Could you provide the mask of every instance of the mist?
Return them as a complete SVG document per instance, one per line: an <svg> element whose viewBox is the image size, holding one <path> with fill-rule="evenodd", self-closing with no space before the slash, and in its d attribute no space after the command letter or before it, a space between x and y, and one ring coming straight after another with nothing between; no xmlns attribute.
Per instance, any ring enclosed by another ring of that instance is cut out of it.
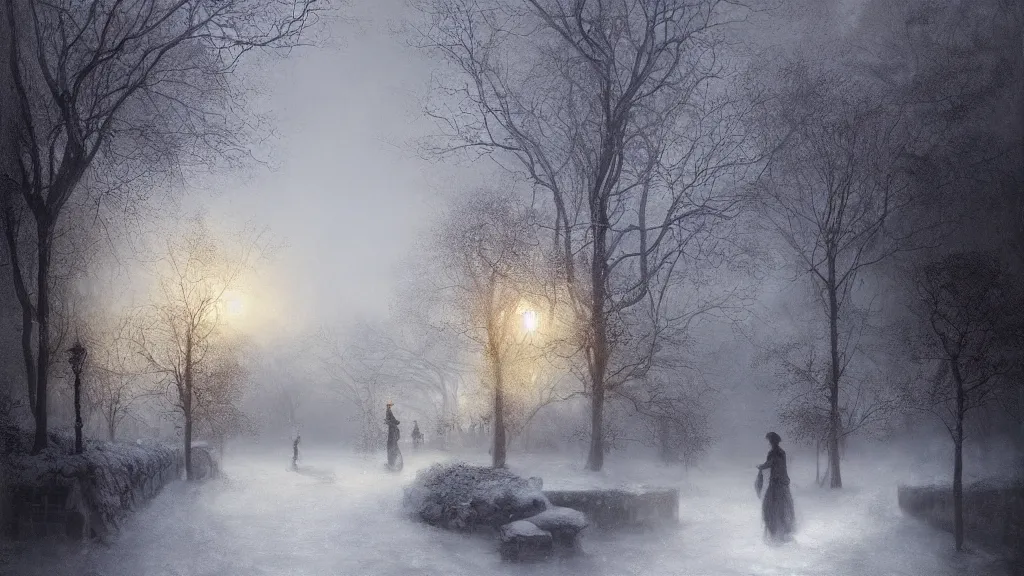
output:
<svg viewBox="0 0 1024 576"><path fill-rule="evenodd" d="M804 574L1011 575L1024 567L1024 282L1024 8L1010 1L863 0L744 2L508 0L267 0L91 2L9 0L0 10L0 252L0 575L485 574Z"/></svg>

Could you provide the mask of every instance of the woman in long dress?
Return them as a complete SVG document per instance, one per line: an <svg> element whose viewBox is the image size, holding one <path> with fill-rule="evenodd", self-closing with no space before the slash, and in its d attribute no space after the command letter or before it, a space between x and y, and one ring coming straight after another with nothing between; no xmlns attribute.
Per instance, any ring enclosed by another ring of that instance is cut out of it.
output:
<svg viewBox="0 0 1024 576"><path fill-rule="evenodd" d="M765 462L757 466L760 471L769 470L769 483L762 502L762 514L766 536L774 540L788 540L795 529L795 515L793 501L790 490L785 451L780 446L781 438L776 432L770 432L765 436L771 446Z"/></svg>

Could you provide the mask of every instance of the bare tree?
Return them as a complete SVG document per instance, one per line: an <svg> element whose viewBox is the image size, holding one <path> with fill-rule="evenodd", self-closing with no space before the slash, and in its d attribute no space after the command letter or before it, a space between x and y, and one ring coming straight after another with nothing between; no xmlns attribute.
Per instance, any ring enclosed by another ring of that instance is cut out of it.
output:
<svg viewBox="0 0 1024 576"><path fill-rule="evenodd" d="M31 218L35 281L32 287L21 262L11 262L24 312L34 318L37 331L35 382L36 451L47 445L46 397L49 362L52 251L54 232L70 199L86 180L105 190L118 191L153 172L189 162L205 162L211 150L218 153L244 152L245 123L231 112L241 96L228 80L242 56L255 49L286 49L296 45L316 14L314 0L131 0L50 1L38 0L4 0L3 13L8 42L3 46L14 97L6 101L14 105L18 121L13 168L3 172L5 202L21 202Z"/></svg>
<svg viewBox="0 0 1024 576"><path fill-rule="evenodd" d="M537 348L532 346L534 331L539 328L540 316L548 308L544 288L548 267L540 250L533 223L534 214L507 192L480 192L460 201L447 216L436 239L436 257L440 264L439 285L434 290L447 304L442 321L447 328L461 335L480 352L483 362L480 377L493 391L493 428L492 463L495 468L505 466L508 441L506 421L506 403L510 390L536 369Z"/></svg>
<svg viewBox="0 0 1024 576"><path fill-rule="evenodd" d="M150 303L139 310L136 323L132 330L132 340L152 371L162 376L184 421L184 442L186 477L193 480L191 456L193 429L199 411L211 409L203 404L208 397L216 404L232 396L219 389L223 385L235 385L237 381L231 372L234 368L230 361L232 334L226 309L226 296L242 287L245 273L252 269L261 247L259 237L242 239L235 247L214 235L199 218L190 221L180 237L168 239L163 257L158 260Z"/></svg>
<svg viewBox="0 0 1024 576"><path fill-rule="evenodd" d="M930 377L918 396L916 405L936 415L946 427L954 444L953 494L954 500L954 532L957 551L962 548L964 537L963 512L963 446L967 416L995 400L1000 389L1012 385L1021 377L1021 351L1024 347L1024 319L1021 314L1024 303L1019 286L1013 283L998 258L987 253L969 252L952 254L919 267L913 278L921 331L916 334L918 347L917 360Z"/></svg>
<svg viewBox="0 0 1024 576"><path fill-rule="evenodd" d="M300 426L299 414L306 397L306 391L296 384L294 375L286 374L275 374L274 381L270 383L272 397L271 402L282 411L286 419L287 426L292 436L298 435Z"/></svg>
<svg viewBox="0 0 1024 576"><path fill-rule="evenodd" d="M195 431L210 438L211 442L219 451L222 458L227 440L238 435L252 432L254 428L252 422L240 408L241 400L248 382L248 373L242 362L240 343L237 339L220 339L211 349L202 363L196 367L193 408L193 418L195 422Z"/></svg>
<svg viewBox="0 0 1024 576"><path fill-rule="evenodd" d="M383 413L387 401L393 400L398 391L388 372L394 351L388 346L387 337L376 324L360 322L346 334L340 335L329 329L321 329L316 338L316 354L335 391L356 410L359 420L360 439L358 448L365 453L371 453L381 448L385 443L386 436Z"/></svg>
<svg viewBox="0 0 1024 576"><path fill-rule="evenodd" d="M557 405L576 396L579 390L578 383L561 365L554 363L542 353L526 356L529 370L514 380L518 385L507 391L506 412L506 425L509 435L509 444L519 437L522 441L523 446L528 452L532 434L531 425L539 413L546 408ZM547 352L539 348L536 352Z"/></svg>
<svg viewBox="0 0 1024 576"><path fill-rule="evenodd" d="M466 359L466 343L459 334L441 330L431 319L430 297L424 298L423 292L427 285L420 274L427 262L412 266L409 275L399 290L391 312L391 317L384 329L388 346L392 353L388 367L389 377L411 402L407 407L422 420L435 423L434 429L447 444L452 425L460 419L459 406L460 393L465 389L467 376L472 373L473 367Z"/></svg>
<svg viewBox="0 0 1024 576"><path fill-rule="evenodd" d="M680 347L672 347L671 352L663 352L653 368L647 372L643 380L630 383L622 388L617 394L634 413L639 425L647 430L641 442L658 447L660 458L667 463L691 463L707 449L711 442L711 426L709 420L711 399L717 390L707 382L702 370L691 362ZM664 358L670 354L675 358Z"/></svg>
<svg viewBox="0 0 1024 576"><path fill-rule="evenodd" d="M848 71L823 70L805 62L783 63L776 79L779 97L768 104L767 131L783 142L757 184L763 196L764 216L798 258L799 265L815 287L828 328L829 351L827 355L829 476L832 489L842 487L838 444L842 436L841 397L845 372L853 358L852 342L842 325L846 310L853 305L854 290L861 271L885 260L897 252L909 248L929 228L914 225L915 198L911 170L916 136L908 113L899 103Z"/></svg>
<svg viewBox="0 0 1024 576"><path fill-rule="evenodd" d="M419 31L422 45L442 55L458 76L440 85L447 102L433 111L450 138L434 151L474 150L491 157L549 196L553 210L549 226L576 320L579 350L592 411L588 469L601 470L605 453L602 440L604 404L611 389L643 376L651 353L635 343L654 339L623 330L633 308L688 270L679 262L683 253L698 261L717 248L717 225L736 214L740 203L735 182L756 159L747 153L739 119L742 112L728 87L726 58L720 58L720 30L742 11L739 2L655 0L628 0L614 3L572 0L429 0L419 3L431 22Z"/></svg>
<svg viewBox="0 0 1024 576"><path fill-rule="evenodd" d="M131 415L133 405L150 394L150 390L145 384L148 370L146 364L139 356L131 340L130 325L131 318L126 316L112 323L96 317L89 318L89 335L86 340L86 346L89 350L88 362L90 378L86 391L91 403L99 413L103 421L109 442L116 440L118 426Z"/></svg>
<svg viewBox="0 0 1024 576"><path fill-rule="evenodd" d="M771 326L771 334L755 358L755 365L771 372L775 378L770 387L777 395L780 421L794 438L816 446L820 455L821 448L828 446L831 427L831 396L830 342L827 326L820 321L820 313L801 299L797 305L804 310ZM900 395L901 382L892 374L886 362L894 356L886 350L888 326L873 326L872 319L879 314L872 304L862 308L850 304L842 309L840 316L842 355L851 359L844 368L843 394L838 402L839 420L838 445L840 456L844 451L847 439L854 434L885 435L904 407ZM818 479L822 484L830 478L830 471Z"/></svg>

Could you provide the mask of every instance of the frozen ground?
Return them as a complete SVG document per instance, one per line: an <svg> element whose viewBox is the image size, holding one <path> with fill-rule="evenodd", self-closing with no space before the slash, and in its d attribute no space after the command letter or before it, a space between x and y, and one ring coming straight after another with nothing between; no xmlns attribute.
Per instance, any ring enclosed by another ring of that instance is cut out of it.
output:
<svg viewBox="0 0 1024 576"><path fill-rule="evenodd" d="M592 484L654 484L680 487L680 527L651 533L588 534L584 541L585 555L570 560L525 566L502 565L493 540L446 533L408 520L401 511L402 486L422 467L441 456L434 454L412 455L406 447L406 469L401 475L386 474L380 461L327 451L305 450L298 474L287 469L290 451L285 449L275 458L251 451L235 451L223 465L228 478L204 485L173 484L127 523L121 535L109 544L93 544L82 550L52 543L17 549L11 564L0 568L3 576L241 576L286 575L379 576L528 574L549 575L763 575L908 576L999 575L988 555L977 552L954 558L949 537L901 514L896 504L895 482L906 477L906 464L899 460L848 461L844 469L846 487L840 494L813 489L814 461L790 464L800 527L794 543L773 547L762 542L758 503L753 488L755 460L726 462L720 459L690 471L610 457L607 471L597 476L580 471L581 462L510 454L513 471L543 477L547 488Z"/></svg>

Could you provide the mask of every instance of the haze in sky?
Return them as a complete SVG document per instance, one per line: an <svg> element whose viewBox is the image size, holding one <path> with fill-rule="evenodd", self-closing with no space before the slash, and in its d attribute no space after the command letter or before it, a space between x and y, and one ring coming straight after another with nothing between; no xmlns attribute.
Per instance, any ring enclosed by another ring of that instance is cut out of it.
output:
<svg viewBox="0 0 1024 576"><path fill-rule="evenodd" d="M428 160L420 151L420 139L437 131L433 121L422 114L434 62L412 47L397 32L404 2L400 0L352 2L343 8L344 18L329 23L323 45L302 48L286 59L262 59L269 69L253 74L260 87L253 104L270 119L276 134L255 151L255 156L269 160L267 165L250 167L245 173L203 178L186 194L183 206L200 210L237 227L247 224L267 225L279 247L260 286L268 293L259 301L279 322L278 330L293 331L387 313L401 262L412 253L445 199L492 179L493 166L485 160L474 165Z"/></svg>
<svg viewBox="0 0 1024 576"><path fill-rule="evenodd" d="M1017 231L1023 144L999 123L1018 125L1024 75L1010 22L1024 14L1003 0L779 0L775 2L628 0L314 0L331 10L302 47L290 35L234 67L223 64L238 45L168 17L191 41L150 80L168 87L167 114L139 96L96 158L75 168L90 177L63 218L51 296L42 274L27 295L12 254L29 254L28 274L45 269L46 237L27 185L0 198L17 201L25 221L0 204L0 231L9 247L0 275L8 315L0 330L0 464L0 557L0 576L436 574L507 575L643 574L1005 576L1011 558L995 522L1013 527L1024 444L1023 232ZM188 0L228 5L266 26L303 29L291 0ZM139 213L105 243L81 206L107 194ZM549 562L523 566L502 562L498 544L529 536L531 544L581 544ZM43 104L0 120L18 127L53 112L55 142L76 130L44 81L32 87ZM0 138L0 171L40 154L63 166L57 147ZM601 525L613 487L647 503L623 512L630 529ZM7 541L6 534L61 532L74 522L97 530L97 539ZM234 122L258 125L252 161L230 162L250 141L223 134ZM965 495L966 540L953 535L949 502ZM414 4L438 10L414 47L409 20L427 18ZM638 531L639 517L672 508L679 516ZM65 13L43 0L11 0L45 7L51 27L65 25ZM443 137L482 156L435 154ZM561 24L542 6L585 11ZM56 0L90 23L93 13L75 0ZM138 180L151 202L123 200ZM220 123L220 112L242 100L241 114ZM245 31L233 16L208 27ZM1001 515L989 527L976 520L988 507ZM946 345L963 324L971 324L955 350ZM20 50L0 37L0 58ZM35 514L68 493L55 514ZM60 50L39 41L25 53ZM198 148L214 166L195 167ZM243 248L268 248L253 262Z"/></svg>

